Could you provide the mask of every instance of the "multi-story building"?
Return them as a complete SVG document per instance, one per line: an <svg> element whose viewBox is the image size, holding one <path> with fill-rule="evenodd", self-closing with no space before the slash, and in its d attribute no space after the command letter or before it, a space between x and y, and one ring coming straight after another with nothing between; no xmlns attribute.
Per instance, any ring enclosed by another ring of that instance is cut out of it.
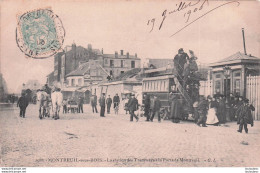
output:
<svg viewBox="0 0 260 173"><path fill-rule="evenodd" d="M103 66L106 70L111 76L116 77L125 72L126 71L136 68L140 68L141 66L141 62L140 58L137 57L137 54L133 55L130 55L128 51L125 55L122 49L120 52L120 54L117 53L119 52L115 52L115 54L102 54L103 62Z"/></svg>

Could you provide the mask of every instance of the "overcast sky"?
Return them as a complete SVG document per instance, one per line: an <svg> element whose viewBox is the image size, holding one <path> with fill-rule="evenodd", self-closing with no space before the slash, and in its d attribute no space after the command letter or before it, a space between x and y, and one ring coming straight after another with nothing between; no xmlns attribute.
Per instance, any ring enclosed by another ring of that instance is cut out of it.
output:
<svg viewBox="0 0 260 173"><path fill-rule="evenodd" d="M231 55L239 51L243 52L243 46L241 28L245 28L245 32L247 53L255 56L260 57L260 1L242 1L226 4L214 10L185 28L182 31L171 37L176 32L185 26L210 10L227 2L227 1L208 1L201 0L185 1L187 5L190 2L195 5L174 13L169 14L169 12L175 10L181 1L144 1L140 2L136 1L78 1L74 0L58 1L24 1L1 1L1 71L7 83L10 92L19 92L16 90L30 79L37 79L42 83L46 83L46 77L53 69L53 57L40 60L36 59L26 58L17 46L15 36L15 31L17 24L16 14L39 8L50 7L59 16L63 23L66 33L64 45L71 45L73 41L78 45L85 47L91 43L93 48L104 49L104 53L113 53L122 49L126 52L133 54L137 53L141 59L150 58L173 58L179 48L183 48L187 53L189 49L193 50L198 57L200 62L207 63L213 62ZM163 19L162 14L167 9L166 17L160 30L159 27ZM152 21L147 25L149 20L155 18L153 31L149 32L152 28ZM199 10L203 3L201 10Z"/></svg>

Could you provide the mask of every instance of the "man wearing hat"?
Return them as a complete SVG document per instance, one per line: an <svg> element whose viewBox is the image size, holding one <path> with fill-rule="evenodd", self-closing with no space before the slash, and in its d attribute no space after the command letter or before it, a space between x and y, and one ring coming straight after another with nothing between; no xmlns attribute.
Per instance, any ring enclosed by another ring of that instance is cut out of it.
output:
<svg viewBox="0 0 260 173"><path fill-rule="evenodd" d="M244 99L243 105L238 109L239 111L238 117L237 124L239 124L239 130L237 130L238 132L242 133L243 127L244 127L245 132L248 133L248 131L247 124L251 124L251 127L253 127L253 119L251 111L254 111L255 109L253 105L249 105L249 101L248 99Z"/></svg>
<svg viewBox="0 0 260 173"><path fill-rule="evenodd" d="M106 117L104 116L106 103L105 100L105 93L102 93L102 94L99 100L100 108L101 108L100 111L100 117Z"/></svg>
<svg viewBox="0 0 260 173"><path fill-rule="evenodd" d="M206 117L208 109L208 102L205 98L204 96L200 96L200 98L197 109L199 114L199 118L197 124L199 127L201 123L202 125L202 127L207 127L206 124L207 117Z"/></svg>
<svg viewBox="0 0 260 173"><path fill-rule="evenodd" d="M133 121L133 117L137 118L136 119L137 122L139 119L135 114L134 112L138 109L138 101L135 97L135 94L131 94L131 98L130 98L128 103L128 107L130 114L130 121Z"/></svg>
<svg viewBox="0 0 260 173"><path fill-rule="evenodd" d="M26 118L25 117L25 115L26 109L29 104L28 100L25 96L25 93L22 93L22 96L18 99L17 106L18 107L20 108L20 117Z"/></svg>
<svg viewBox="0 0 260 173"><path fill-rule="evenodd" d="M189 55L188 57L187 53L184 52L183 48L181 48L178 50L178 54L175 56L173 62L174 60L174 66L177 71L178 78L179 80L182 79L183 72L184 68L184 66L187 62L188 59L189 61Z"/></svg>

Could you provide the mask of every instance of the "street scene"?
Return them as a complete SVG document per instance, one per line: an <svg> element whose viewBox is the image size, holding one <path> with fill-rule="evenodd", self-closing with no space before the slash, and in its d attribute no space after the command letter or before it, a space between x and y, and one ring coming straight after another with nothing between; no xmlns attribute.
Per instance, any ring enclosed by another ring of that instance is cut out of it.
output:
<svg viewBox="0 0 260 173"><path fill-rule="evenodd" d="M119 114L120 115L110 114L103 118L96 113L93 114L90 107L84 105L84 114L62 114L59 121L55 121L50 118L46 118L40 121L36 113L37 109L35 105L29 105L26 118L19 118L19 109L15 106L11 106L1 110L1 140L2 156L1 165L15 167L51 167L55 166L86 167L108 166L125 167L133 166L138 167L156 167L160 166L171 167L230 167L232 166L241 167L245 166L254 167L260 164L256 157L259 153L259 122L256 122L254 128L250 128L250 134L236 132L237 126L235 122L228 123L222 126L209 126L205 129L197 126L191 122L182 122L179 124L174 124L168 121L159 122L146 122L144 116L137 122L129 123L129 115ZM66 161L60 159L71 159Z"/></svg>
<svg viewBox="0 0 260 173"><path fill-rule="evenodd" d="M166 1L162 3L122 1L106 3L77 0L79 1L48 2L47 7L44 1L35 2L21 1L17 4L11 1L1 2L1 29L0 105L0 136L1 146L0 162L2 167L253 167L259 167L260 161L257 157L260 153L260 77L259 26L258 18L259 12L259 2L221 1Z"/></svg>

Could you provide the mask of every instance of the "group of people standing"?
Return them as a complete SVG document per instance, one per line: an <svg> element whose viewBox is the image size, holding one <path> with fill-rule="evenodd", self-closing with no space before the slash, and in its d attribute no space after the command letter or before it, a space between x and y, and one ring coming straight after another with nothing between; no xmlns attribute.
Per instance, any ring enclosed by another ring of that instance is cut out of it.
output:
<svg viewBox="0 0 260 173"><path fill-rule="evenodd" d="M119 107L118 109L120 102L120 98L117 93L113 98L113 101L112 99L109 94L107 99L105 96L106 96L105 93L102 93L101 97L99 99L100 111L100 115L101 117L105 117L105 110L107 106L107 114L110 114L111 106L113 102L113 107L115 111L115 114L118 114L118 111ZM94 95L92 95L90 99L92 110L93 113L98 113L97 108L97 97L95 93Z"/></svg>
<svg viewBox="0 0 260 173"><path fill-rule="evenodd" d="M243 127L244 127L246 133L248 133L248 131L247 124L251 124L252 127L253 125L253 118L252 113L255 109L253 105L249 104L249 100L240 96L235 97L231 94L229 98L226 98L222 95L215 95L213 98L209 96L208 95L207 100L204 96L200 96L200 97L199 101L195 107L195 121L198 126L202 125L203 127L207 127L206 124L209 125L217 125L222 124L228 121L236 121L239 126L238 132L242 133Z"/></svg>

